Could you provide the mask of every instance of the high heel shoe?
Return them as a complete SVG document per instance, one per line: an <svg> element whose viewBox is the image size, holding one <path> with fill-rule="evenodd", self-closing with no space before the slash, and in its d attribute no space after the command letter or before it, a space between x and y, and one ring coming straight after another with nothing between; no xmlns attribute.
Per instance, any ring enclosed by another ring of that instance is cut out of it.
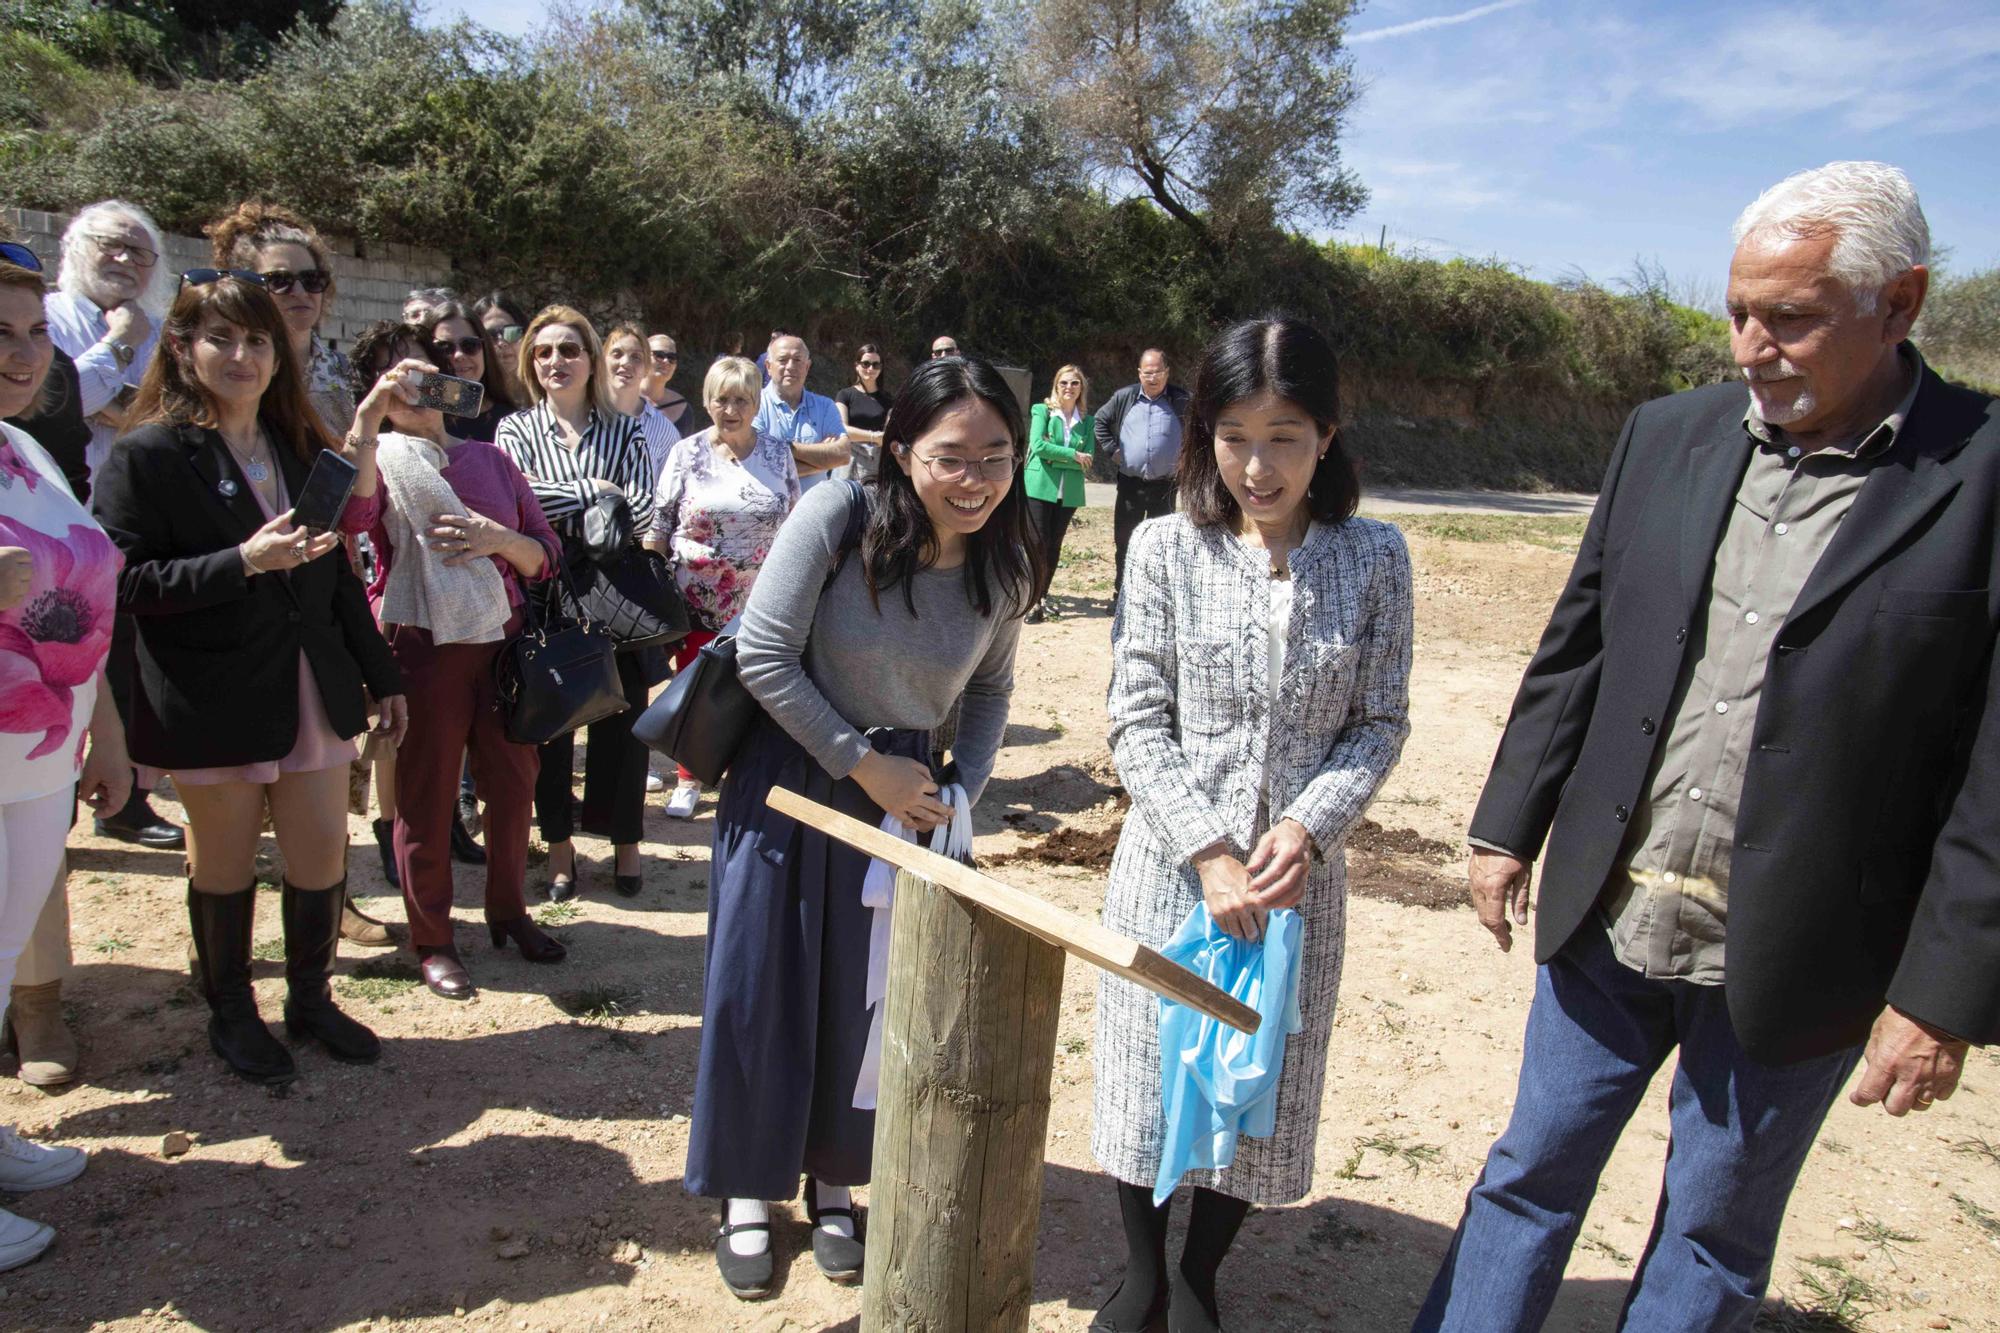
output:
<svg viewBox="0 0 2000 1333"><path fill-rule="evenodd" d="M490 938L495 949L504 948L510 938L518 947L523 959L530 962L551 964L563 961L567 952L565 946L539 929L528 917L524 916L507 921L488 921Z"/></svg>
<svg viewBox="0 0 2000 1333"><path fill-rule="evenodd" d="M568 874L555 870L553 856L550 857L550 874L544 888L546 900L553 903L570 901L580 894L575 853L571 850Z"/></svg>

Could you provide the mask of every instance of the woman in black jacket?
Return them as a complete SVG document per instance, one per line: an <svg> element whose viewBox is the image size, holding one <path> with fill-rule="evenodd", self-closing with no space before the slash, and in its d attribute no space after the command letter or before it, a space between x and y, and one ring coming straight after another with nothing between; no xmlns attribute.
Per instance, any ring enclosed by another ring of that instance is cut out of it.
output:
<svg viewBox="0 0 2000 1333"><path fill-rule="evenodd" d="M368 693L380 702L379 733L399 738L406 721L401 680L335 532L314 534L291 524L291 507L318 452L336 447L311 405L280 311L256 277L197 270L185 276L131 413L134 429L120 440L98 474L93 503L99 521L125 556L118 603L138 624L137 677L130 735L136 764L173 775L191 826L189 908L215 1051L241 1076L265 1083L287 1082L295 1073L291 1056L259 1019L250 983L255 854L267 802L286 868L282 899L288 993L284 1014L289 1035L317 1037L337 1059L368 1063L381 1054L374 1034L336 1009L329 990L345 886L347 770L367 721ZM371 445L348 447L370 492L375 482Z"/></svg>

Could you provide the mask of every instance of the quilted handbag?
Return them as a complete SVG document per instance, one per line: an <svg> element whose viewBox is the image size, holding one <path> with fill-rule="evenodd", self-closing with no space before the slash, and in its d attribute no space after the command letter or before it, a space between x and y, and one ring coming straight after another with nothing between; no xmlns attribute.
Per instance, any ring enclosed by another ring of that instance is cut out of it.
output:
<svg viewBox="0 0 2000 1333"><path fill-rule="evenodd" d="M688 633L691 619L667 559L638 545L629 506L621 494L603 493L582 513L582 540L570 543L565 558L572 591L583 617L601 626L623 649L631 650L675 644Z"/></svg>

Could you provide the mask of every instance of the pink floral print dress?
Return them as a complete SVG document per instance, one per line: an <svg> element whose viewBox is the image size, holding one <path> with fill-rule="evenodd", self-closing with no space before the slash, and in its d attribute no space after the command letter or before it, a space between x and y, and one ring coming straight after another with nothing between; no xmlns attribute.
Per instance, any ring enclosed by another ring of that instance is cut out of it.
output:
<svg viewBox="0 0 2000 1333"><path fill-rule="evenodd" d="M788 443L762 432L741 462L727 457L714 444L713 427L680 440L671 448L657 486L651 536L667 539L682 596L700 628L718 631L741 612L782 521L798 503L801 488L794 457Z"/></svg>
<svg viewBox="0 0 2000 1333"><path fill-rule="evenodd" d="M20 604L0 615L0 804L51 795L74 784L80 775L100 669L109 653L118 578L124 557L70 491L57 465L31 436L0 423L0 547L21 547L31 553L34 573L29 591Z"/></svg>

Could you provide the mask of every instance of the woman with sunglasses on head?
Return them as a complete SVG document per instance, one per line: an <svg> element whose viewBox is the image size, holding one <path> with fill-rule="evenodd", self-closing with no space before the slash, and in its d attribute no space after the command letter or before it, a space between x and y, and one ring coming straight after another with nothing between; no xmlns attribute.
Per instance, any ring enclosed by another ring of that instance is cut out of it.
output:
<svg viewBox="0 0 2000 1333"><path fill-rule="evenodd" d="M655 476L637 419L619 413L611 400L599 337L588 318L570 307L547 306L530 321L520 345L520 368L531 406L502 420L496 442L527 476L549 522L565 540L582 538L581 515L602 493L621 495L629 506L635 532L643 534L652 526ZM647 705L649 689L641 653L620 652L616 660L629 709L588 726L581 822L584 832L609 838L614 848L614 887L621 896L635 896L642 888L640 855L649 751L631 735L633 722ZM563 902L578 893L572 806L574 734L558 738L542 746L535 804L541 833L549 851L549 899Z"/></svg>
<svg viewBox="0 0 2000 1333"><path fill-rule="evenodd" d="M449 417L447 423L458 438L492 443L496 435L499 421L523 405L511 393L503 367L508 358L490 334L461 302L454 300L433 308L420 326L428 336L424 356L442 373L479 383L484 390L480 412L470 417Z"/></svg>
<svg viewBox="0 0 2000 1333"><path fill-rule="evenodd" d="M892 399L882 387L883 359L878 345L866 342L858 350L855 368L857 382L839 391L834 398L846 431L846 437L853 449L852 476L863 480L873 477L879 469L882 432Z"/></svg>
<svg viewBox="0 0 2000 1333"><path fill-rule="evenodd" d="M190 826L188 903L213 1048L238 1075L267 1084L294 1078L293 1057L260 1020L251 984L250 953L256 886L253 865L267 806L286 868L281 900L288 989L284 1013L289 1036L317 1038L337 1060L369 1063L381 1055L376 1035L335 1008L328 985L339 937L346 882L348 769L358 752L352 739L367 728L367 695L379 702L378 734L398 740L407 724L402 681L335 531L316 532L293 525L292 508L318 455L337 446L309 399L290 329L258 274L189 271L162 327L161 349L132 408L135 426L100 470L93 499L96 515L126 558L118 600L138 625L138 663L129 733L133 756L143 770L172 772ZM361 448L372 469L373 444Z"/></svg>
<svg viewBox="0 0 2000 1333"><path fill-rule="evenodd" d="M104 678L120 558L116 549L71 493L53 459L24 431L0 424L0 995L11 990L17 957L27 947L59 872L79 790L89 806L104 811L121 805L132 774L119 720ZM53 353L39 262L31 252L9 243L0 246L0 418L24 416L41 406ZM67 1183L86 1168L83 1150L30 1143L0 1125L0 1191L23 1193ZM0 1209L0 1270L30 1262L53 1242L53 1228Z"/></svg>
<svg viewBox="0 0 2000 1333"><path fill-rule="evenodd" d="M529 962L558 963L566 951L528 920L523 887L537 764L536 748L508 741L496 693L496 660L523 625L526 585L550 577L561 549L525 477L508 455L489 443L457 437L454 417L412 405L397 384L409 370L430 369L422 330L386 321L370 326L355 343L354 361L375 380L358 411L356 430L381 439L385 485L369 531L379 562L375 589L386 639L408 686L411 721L395 757L398 792L393 845L414 945L427 987L446 999L470 999L476 990L455 946L451 916L455 803L462 758L468 751L486 806L486 921L496 949L512 939Z"/></svg>
<svg viewBox="0 0 2000 1333"><path fill-rule="evenodd" d="M1044 575L1025 621L1040 624L1045 616L1056 616L1056 610L1045 603L1066 530L1076 510L1085 503L1085 485L1095 448L1094 421L1087 408L1088 382L1079 366L1065 365L1056 372L1048 400L1034 405L1031 415L1029 457L1025 472L1031 522L1044 550Z"/></svg>
<svg viewBox="0 0 2000 1333"><path fill-rule="evenodd" d="M493 342L498 353L497 364L505 383L507 400L518 408L531 402L520 370L519 350L528 320L527 308L504 291L493 290L478 298L471 306L472 317Z"/></svg>
<svg viewBox="0 0 2000 1333"><path fill-rule="evenodd" d="M353 422L355 409L348 359L321 339L317 330L337 295L329 248L313 229L286 208L249 201L206 228L216 268L258 272L283 315L295 359L303 368L308 395L331 435L341 438Z"/></svg>
<svg viewBox="0 0 2000 1333"><path fill-rule="evenodd" d="M690 1193L724 1200L716 1256L725 1285L740 1298L764 1295L773 1280L769 1200L790 1198L802 1176L816 1264L835 1282L859 1281L863 1246L849 1190L870 1180L874 1119L872 1086L861 1082L871 1023L866 995L872 914L860 898L869 857L767 809L768 792L780 784L874 826L892 814L907 828L927 832L952 816L929 763L929 733L963 696L955 779L974 802L987 783L1006 723L1020 622L1038 574L1018 473L1024 446L1018 403L1002 378L982 361L950 359L920 365L899 393L886 422L883 465L873 482L824 485L809 491L781 528L744 609L737 649L742 682L766 710L727 773L715 821L701 1049L685 1184ZM850 518L861 517L859 542L849 549Z"/></svg>

